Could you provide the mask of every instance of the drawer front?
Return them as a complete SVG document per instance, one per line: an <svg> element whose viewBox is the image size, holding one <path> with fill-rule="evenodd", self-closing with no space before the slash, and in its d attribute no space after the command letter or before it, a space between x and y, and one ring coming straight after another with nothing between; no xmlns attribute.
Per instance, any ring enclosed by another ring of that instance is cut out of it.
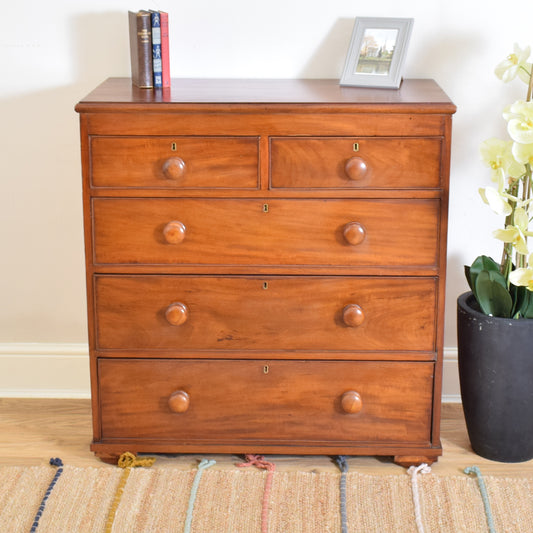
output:
<svg viewBox="0 0 533 533"><path fill-rule="evenodd" d="M439 218L439 200L263 200L239 199L93 199L94 259L95 264L227 265L402 266L432 267L437 265Z"/></svg>
<svg viewBox="0 0 533 533"><path fill-rule="evenodd" d="M250 351L258 350L269 351L298 350L327 352L336 351L434 351L435 335L436 282L434 278L371 277L280 277L210 276L96 275L95 283L97 347L102 350L133 350L166 351L172 353L203 350Z"/></svg>
<svg viewBox="0 0 533 533"><path fill-rule="evenodd" d="M185 188L234 188L257 189L258 185L259 150L258 137L92 137L90 142L91 158L91 185L97 187Z"/></svg>
<svg viewBox="0 0 533 533"><path fill-rule="evenodd" d="M436 188L440 187L441 138L271 138L271 187L276 188L357 188L361 187L383 189Z"/></svg>
<svg viewBox="0 0 533 533"><path fill-rule="evenodd" d="M241 443L257 441L295 444L304 441L309 443L338 442L428 443L430 439L431 412L434 368L432 363L308 362L281 361L165 360L124 360L100 359L98 365L100 401L103 439L151 439L194 442Z"/></svg>

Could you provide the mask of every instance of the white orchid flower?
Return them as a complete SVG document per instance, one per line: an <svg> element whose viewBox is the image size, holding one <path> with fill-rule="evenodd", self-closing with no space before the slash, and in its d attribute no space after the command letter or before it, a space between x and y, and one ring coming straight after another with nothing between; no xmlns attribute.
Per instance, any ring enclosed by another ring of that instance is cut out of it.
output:
<svg viewBox="0 0 533 533"><path fill-rule="evenodd" d="M493 232L493 236L497 239L507 243L512 243L517 252L526 256L529 252L525 238L521 231L515 226L509 225L504 230L500 229Z"/></svg>
<svg viewBox="0 0 533 533"><path fill-rule="evenodd" d="M512 213L512 208L507 199L497 190L491 187L479 188L479 194L481 195L482 199L496 214L501 215L507 216Z"/></svg>
<svg viewBox="0 0 533 533"><path fill-rule="evenodd" d="M512 154L515 160L520 164L524 165L528 163L533 165L533 143L528 144L524 144L515 142L512 147Z"/></svg>
<svg viewBox="0 0 533 533"><path fill-rule="evenodd" d="M514 214L514 225L509 225L504 229L495 230L493 233L494 237L506 243L512 243L517 252L523 255L528 255L529 251L527 245L527 236L533 236L533 233L528 231L529 218L527 212L522 208L516 208Z"/></svg>
<svg viewBox="0 0 533 533"><path fill-rule="evenodd" d="M481 157L485 164L492 169L491 179L495 182L499 182L507 176L518 178L522 176L525 172L525 168L523 164L515 159L513 151L513 141L506 141L495 138L491 138L481 143L480 148Z"/></svg>
<svg viewBox="0 0 533 533"><path fill-rule="evenodd" d="M509 279L512 284L518 286L524 286L533 291L533 268L529 267L527 268L518 268L509 274Z"/></svg>
<svg viewBox="0 0 533 533"><path fill-rule="evenodd" d="M521 144L533 144L533 102L529 101L530 102L516 101L510 108L510 113L505 114L508 119L508 132L512 140Z"/></svg>
<svg viewBox="0 0 533 533"><path fill-rule="evenodd" d="M495 75L506 83L512 80L518 76L524 83L529 83L529 74L531 71L531 64L526 61L530 55L531 50L529 46L523 49L522 49L515 43L513 53L509 55L506 59L498 64L495 69Z"/></svg>

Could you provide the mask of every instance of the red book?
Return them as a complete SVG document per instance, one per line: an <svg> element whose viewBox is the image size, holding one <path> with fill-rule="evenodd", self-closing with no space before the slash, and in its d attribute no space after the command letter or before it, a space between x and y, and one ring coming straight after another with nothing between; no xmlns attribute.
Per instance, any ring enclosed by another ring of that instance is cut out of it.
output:
<svg viewBox="0 0 533 533"><path fill-rule="evenodd" d="M162 70L162 88L170 87L171 83L170 72L169 47L169 36L168 13L160 11L161 40L161 48Z"/></svg>

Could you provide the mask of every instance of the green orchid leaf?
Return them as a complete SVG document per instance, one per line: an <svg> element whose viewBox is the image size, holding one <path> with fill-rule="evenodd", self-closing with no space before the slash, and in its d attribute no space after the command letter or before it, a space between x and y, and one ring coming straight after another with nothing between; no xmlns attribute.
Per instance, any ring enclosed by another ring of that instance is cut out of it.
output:
<svg viewBox="0 0 533 533"><path fill-rule="evenodd" d="M476 293L475 286L476 288L476 280L481 271L500 272L500 266L491 258L487 256L483 255L477 257L468 270L467 277L468 282L472 291ZM465 272L466 274L466 267Z"/></svg>
<svg viewBox="0 0 533 533"><path fill-rule="evenodd" d="M527 291L526 287L520 286L515 285L511 283L509 287L509 291L513 302L513 308L511 314L512 318L519 318L521 315L521 311Z"/></svg>
<svg viewBox="0 0 533 533"><path fill-rule="evenodd" d="M524 287L519 287L524 290L524 296L520 310L520 314L522 318L531 319L533 318L533 293L529 290Z"/></svg>
<svg viewBox="0 0 533 533"><path fill-rule="evenodd" d="M488 315L506 318L510 318L513 306L513 302L506 285L505 278L498 272L484 270L479 273L476 279L475 287L476 289L475 294L478 302L483 312Z"/></svg>
<svg viewBox="0 0 533 533"><path fill-rule="evenodd" d="M474 288L471 279L471 275L470 273L471 267L467 265L464 266L465 277L469 286L471 291L474 292Z"/></svg>

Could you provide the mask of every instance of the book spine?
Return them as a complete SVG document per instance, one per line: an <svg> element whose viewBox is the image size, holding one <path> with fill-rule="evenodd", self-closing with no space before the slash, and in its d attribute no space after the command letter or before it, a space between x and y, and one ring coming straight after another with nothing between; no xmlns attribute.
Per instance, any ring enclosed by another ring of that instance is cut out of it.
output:
<svg viewBox="0 0 533 533"><path fill-rule="evenodd" d="M161 46L161 35L160 14L156 11L151 11L152 46L153 79L153 84L155 88L162 88L162 69Z"/></svg>
<svg viewBox="0 0 533 533"><path fill-rule="evenodd" d="M133 84L141 88L153 88L153 82L152 42L151 33L151 18L149 12L141 11L137 13L129 12L130 28L130 44L131 62L132 80Z"/></svg>
<svg viewBox="0 0 533 533"><path fill-rule="evenodd" d="M170 69L169 46L169 34L168 13L164 12L160 12L161 41L161 51L162 73L162 87L170 87L171 83L170 78Z"/></svg>

